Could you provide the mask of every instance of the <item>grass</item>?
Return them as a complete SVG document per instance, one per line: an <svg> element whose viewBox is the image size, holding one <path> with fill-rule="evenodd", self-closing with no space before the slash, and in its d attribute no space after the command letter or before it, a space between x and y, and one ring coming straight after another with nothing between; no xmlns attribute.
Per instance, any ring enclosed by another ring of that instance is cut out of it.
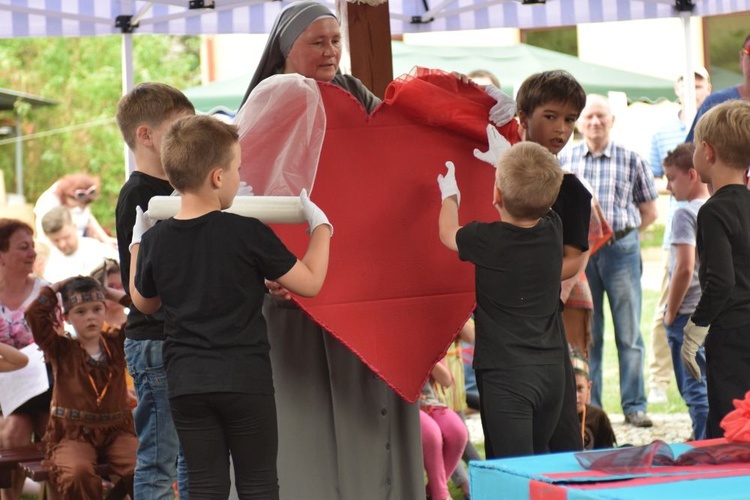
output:
<svg viewBox="0 0 750 500"><path fill-rule="evenodd" d="M621 414L619 379L619 366L613 328L608 303L605 307L605 320L604 351L602 364L604 385L602 393L602 403L606 412L610 414ZM651 328L655 309L659 296L659 292L643 289L641 330L647 354L644 364L645 379L646 387L648 387L648 365L650 361L651 350ZM687 412L687 408L678 391L674 382L669 385L667 393L668 402L661 404L649 404L649 413L682 413Z"/></svg>
<svg viewBox="0 0 750 500"><path fill-rule="evenodd" d="M649 226L641 235L641 247L644 248L661 247L662 245L665 227L664 224L658 222Z"/></svg>

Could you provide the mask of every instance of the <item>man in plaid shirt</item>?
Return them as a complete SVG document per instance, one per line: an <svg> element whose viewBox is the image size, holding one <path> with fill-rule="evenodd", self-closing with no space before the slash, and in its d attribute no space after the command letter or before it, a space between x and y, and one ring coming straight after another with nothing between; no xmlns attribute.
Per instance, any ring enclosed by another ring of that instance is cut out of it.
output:
<svg viewBox="0 0 750 500"><path fill-rule="evenodd" d="M644 383L644 345L640 330L642 295L640 278L642 270L639 233L657 219L656 200L658 196L651 170L638 154L611 141L610 133L614 120L607 98L590 94L577 124L584 138L583 142L562 152L559 157L560 164L590 183L614 234L607 244L591 257L586 269L586 274L593 295L594 313L592 324L593 343L589 361L592 384L592 403L601 407L603 334L604 326L603 310L604 292L608 297L617 340L620 375L621 406L627 423L639 427L649 427L653 424L646 413L647 405Z"/></svg>

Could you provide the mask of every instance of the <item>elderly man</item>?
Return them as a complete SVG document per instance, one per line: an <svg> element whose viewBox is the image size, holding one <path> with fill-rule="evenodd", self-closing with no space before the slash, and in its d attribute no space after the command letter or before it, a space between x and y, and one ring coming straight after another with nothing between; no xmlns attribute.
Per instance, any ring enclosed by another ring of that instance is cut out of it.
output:
<svg viewBox="0 0 750 500"><path fill-rule="evenodd" d="M649 365L650 385L648 393L648 404L667 403L667 391L670 381L674 378L671 355L663 322L668 288L668 262L671 239L671 223L673 214L681 202L677 202L670 196L669 209L665 222L663 242L663 273L660 299L656 308L652 324L651 347L651 361ZM687 119L682 108L652 136L649 164L655 177L662 177L664 173L662 163L667 154L684 141L689 123L684 121ZM696 106L698 110L711 92L710 78L706 68L699 66L694 69L694 82ZM674 90L679 102L683 103L684 87L681 75L675 83Z"/></svg>
<svg viewBox="0 0 750 500"><path fill-rule="evenodd" d="M603 96L590 95L577 124L584 138L583 142L563 152L559 158L561 165L589 182L615 235L591 258L585 270L592 291L594 306L592 329L593 342L590 358L590 371L593 384L592 403L601 408L603 335L604 326L603 309L604 292L608 297L616 336L620 373L621 406L627 423L637 427L650 427L652 423L646 412L647 406L644 383L644 345L640 330L642 294L640 281L642 268L639 233L657 219L656 203L657 195L652 172L638 154L611 141L610 133L615 120L608 102Z"/></svg>

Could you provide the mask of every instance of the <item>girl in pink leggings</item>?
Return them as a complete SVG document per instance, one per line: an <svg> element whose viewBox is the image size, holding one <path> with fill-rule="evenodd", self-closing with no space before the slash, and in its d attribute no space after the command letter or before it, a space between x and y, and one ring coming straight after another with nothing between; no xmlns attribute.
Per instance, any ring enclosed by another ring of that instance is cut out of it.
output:
<svg viewBox="0 0 750 500"><path fill-rule="evenodd" d="M433 389L433 383L448 387L454 383L450 370L443 363L438 363L433 370L429 381L424 385L420 401L420 412L422 440L424 463L428 479L427 490L427 496L433 500L449 500L450 496L447 486L448 479L455 469L461 457L468 439L467 429L458 414L439 401Z"/></svg>

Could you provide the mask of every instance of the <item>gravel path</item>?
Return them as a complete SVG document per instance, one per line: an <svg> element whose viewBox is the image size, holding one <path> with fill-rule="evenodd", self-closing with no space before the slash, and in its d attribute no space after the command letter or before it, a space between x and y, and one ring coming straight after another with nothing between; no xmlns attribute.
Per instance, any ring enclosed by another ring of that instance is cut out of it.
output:
<svg viewBox="0 0 750 500"><path fill-rule="evenodd" d="M654 426L650 428L637 428L624 423L624 416L620 414L610 414L609 416L619 445L629 444L635 446L645 445L657 440L662 440L668 443L676 443L688 441L692 431L689 415L683 413L663 414L653 414L649 413L649 417L653 420ZM471 441L475 443L483 443L484 438L478 413L467 416L467 424Z"/></svg>

